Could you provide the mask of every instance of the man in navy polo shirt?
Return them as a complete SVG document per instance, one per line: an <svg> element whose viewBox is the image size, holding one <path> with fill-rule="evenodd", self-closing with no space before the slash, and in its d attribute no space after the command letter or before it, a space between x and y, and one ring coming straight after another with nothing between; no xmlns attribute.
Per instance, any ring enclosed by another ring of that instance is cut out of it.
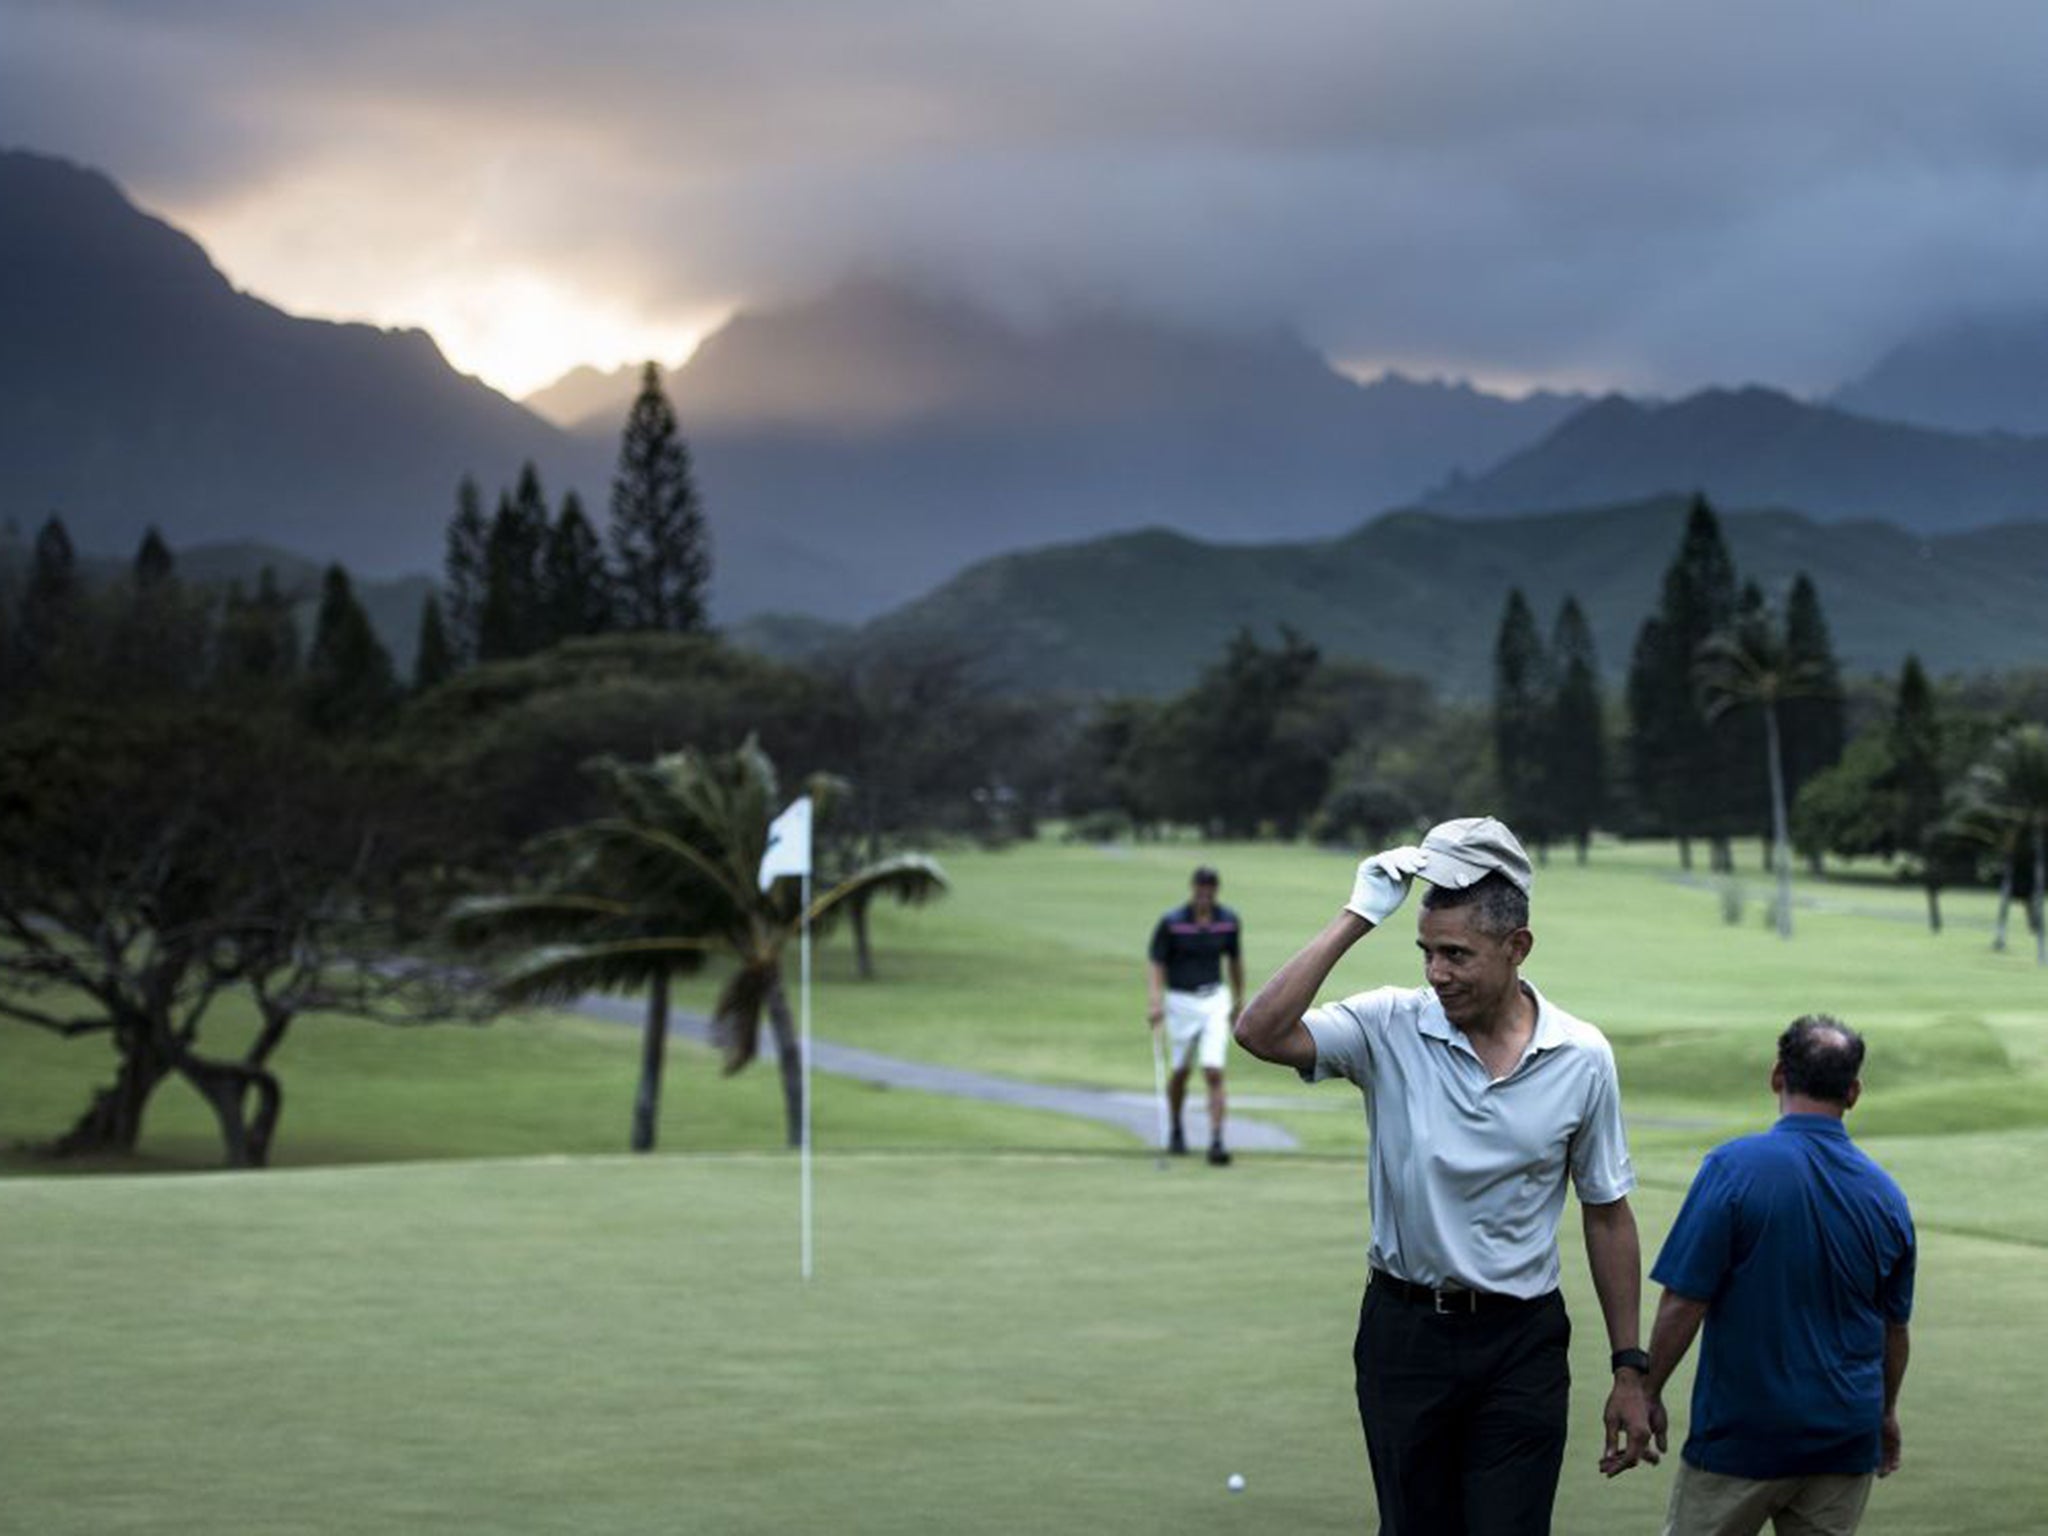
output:
<svg viewBox="0 0 2048 1536"><path fill-rule="evenodd" d="M1182 1118L1189 1071L1197 1057L1204 1072L1211 1139L1207 1161L1220 1167L1232 1161L1223 1138L1226 1103L1224 1074L1231 1027L1243 1004L1244 980L1241 952L1241 924L1235 911L1216 902L1220 879L1213 867L1201 866L1191 876L1190 902L1165 913L1155 926L1149 948L1147 1026L1166 1029L1172 1068L1168 1089L1171 1117L1171 1152L1183 1155L1187 1150ZM1230 989L1226 995L1221 980L1227 960Z"/></svg>
<svg viewBox="0 0 2048 1536"><path fill-rule="evenodd" d="M1842 1118L1859 1098L1864 1042L1853 1030L1822 1014L1797 1019L1781 1036L1771 1082L1782 1116L1771 1131L1727 1143L1706 1157L1651 1275L1665 1288L1653 1328L1646 1385L1660 1448L1669 1422L1658 1394L1705 1323L1687 1438L1665 1528L1668 1536L1751 1536L1769 1519L1777 1531L1843 1536L1856 1530L1875 1476L1896 1470L1902 1452L1896 1405L1906 1366L1917 1246L1907 1201L1893 1180L1849 1140Z"/></svg>

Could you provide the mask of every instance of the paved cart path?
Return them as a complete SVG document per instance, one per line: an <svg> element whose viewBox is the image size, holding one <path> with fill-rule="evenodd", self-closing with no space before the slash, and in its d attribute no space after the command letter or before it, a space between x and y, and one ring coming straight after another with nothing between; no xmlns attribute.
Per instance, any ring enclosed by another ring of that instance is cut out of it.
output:
<svg viewBox="0 0 2048 1536"><path fill-rule="evenodd" d="M970 1098L1017 1107L1072 1115L1118 1126L1150 1146L1157 1140L1157 1110L1151 1094L1036 1083L904 1059L813 1038L813 1067L818 1071L891 1087ZM1226 1138L1232 1148L1265 1151L1298 1151L1298 1140L1283 1128L1235 1113L1237 1103L1252 1102L1234 1098ZM576 1002L575 1010L588 1016L637 1027L645 1022L645 1005L636 999L587 994ZM1208 1123L1198 1074L1190 1084L1184 1122L1191 1145L1199 1150L1208 1143ZM670 1033L706 1042L711 1038L708 1018L677 1012L671 1015ZM764 1028L761 1052L771 1060L776 1053L772 1036ZM1132 1029L1133 1052L1145 1041ZM1344 1107L1357 1111L1347 1095Z"/></svg>

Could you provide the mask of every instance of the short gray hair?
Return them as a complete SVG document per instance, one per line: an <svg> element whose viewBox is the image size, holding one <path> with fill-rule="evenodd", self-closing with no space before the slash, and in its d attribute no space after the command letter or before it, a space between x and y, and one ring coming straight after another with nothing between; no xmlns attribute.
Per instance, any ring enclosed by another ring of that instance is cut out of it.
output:
<svg viewBox="0 0 2048 1536"><path fill-rule="evenodd" d="M1459 889L1430 885L1424 894L1421 905L1427 910L1471 908L1473 926L1490 937L1502 938L1529 925L1529 900L1526 893L1503 875L1491 872L1471 885Z"/></svg>

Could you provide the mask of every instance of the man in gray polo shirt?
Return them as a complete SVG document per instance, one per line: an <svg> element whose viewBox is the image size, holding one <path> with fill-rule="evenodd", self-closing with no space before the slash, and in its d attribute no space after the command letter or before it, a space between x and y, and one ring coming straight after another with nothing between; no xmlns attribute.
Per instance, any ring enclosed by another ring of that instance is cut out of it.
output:
<svg viewBox="0 0 2048 1536"><path fill-rule="evenodd" d="M1613 1355L1601 1470L1610 1476L1657 1455L1651 1446L1639 1330L1640 1249L1627 1195L1633 1186L1612 1053L1601 1032L1554 1005L1519 975L1534 941L1528 925L1529 860L1511 831L1493 818L1465 818L1433 827L1421 846L1392 849L1362 862L1347 907L1242 1010L1235 1037L1254 1056L1295 1068L1306 1081L1345 1076L1362 1090L1370 1126L1371 1270L1354 1349L1357 1395L1385 1536L1547 1533L1567 1435L1569 1324L1559 1292L1558 1227L1569 1181L1581 1202L1588 1261ZM1417 989L1382 988L1314 1008L1316 995L1345 953L1398 909L1416 875L1429 883L1416 928L1426 985Z"/></svg>

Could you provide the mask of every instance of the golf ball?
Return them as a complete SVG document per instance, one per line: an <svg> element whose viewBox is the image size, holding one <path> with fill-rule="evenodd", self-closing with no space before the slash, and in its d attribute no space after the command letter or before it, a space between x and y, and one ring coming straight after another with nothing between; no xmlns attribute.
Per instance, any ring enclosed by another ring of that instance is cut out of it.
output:
<svg viewBox="0 0 2048 1536"><path fill-rule="evenodd" d="M1246 1487L1245 1480L1242 1474L1233 1473L1227 1479L1226 1487L1232 1492L1241 1492Z"/></svg>

